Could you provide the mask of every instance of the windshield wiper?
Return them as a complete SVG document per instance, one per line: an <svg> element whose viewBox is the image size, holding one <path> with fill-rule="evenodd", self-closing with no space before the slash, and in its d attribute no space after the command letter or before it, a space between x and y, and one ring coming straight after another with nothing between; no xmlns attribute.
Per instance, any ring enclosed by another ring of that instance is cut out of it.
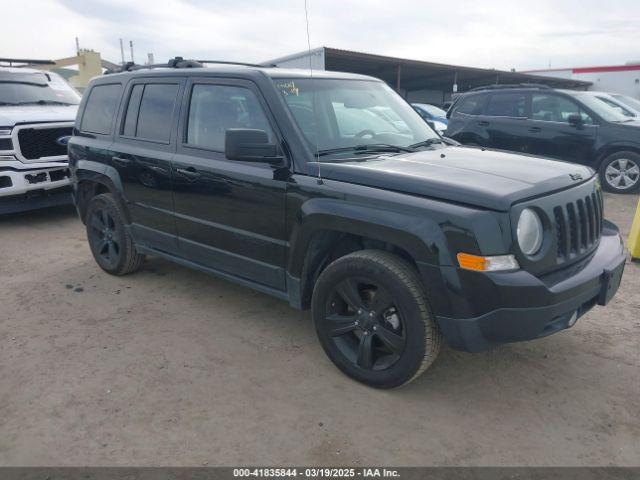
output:
<svg viewBox="0 0 640 480"><path fill-rule="evenodd" d="M430 138L418 143L410 145L409 148L415 149L415 148L431 146L435 144L443 144L445 143L442 139L438 137L433 137L435 138Z"/></svg>
<svg viewBox="0 0 640 480"><path fill-rule="evenodd" d="M6 102L2 101L1 100L0 105L5 106L14 106L19 104L12 102Z"/></svg>
<svg viewBox="0 0 640 480"><path fill-rule="evenodd" d="M38 100L36 101L29 101L19 102L12 105L68 105L66 106L72 105L76 105L72 103L58 101L54 100Z"/></svg>
<svg viewBox="0 0 640 480"><path fill-rule="evenodd" d="M412 153L416 151L415 149L408 147L404 147L391 144L377 143L375 144L364 144L353 146L321 150L318 152L318 156L324 156L336 153L347 152L353 151L355 153L382 153L386 152L399 153L403 152Z"/></svg>

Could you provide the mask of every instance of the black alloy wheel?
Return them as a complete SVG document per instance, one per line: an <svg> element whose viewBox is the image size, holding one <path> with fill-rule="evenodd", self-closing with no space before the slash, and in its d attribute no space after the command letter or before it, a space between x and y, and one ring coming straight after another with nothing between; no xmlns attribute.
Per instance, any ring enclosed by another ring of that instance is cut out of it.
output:
<svg viewBox="0 0 640 480"><path fill-rule="evenodd" d="M108 273L115 275L124 275L139 269L143 263L145 257L137 251L133 240L125 227L125 217L118 203L111 194L106 193L97 195L91 199L86 212L85 220L88 240L93 256L100 267Z"/></svg>
<svg viewBox="0 0 640 480"><path fill-rule="evenodd" d="M361 277L349 277L335 286L327 301L325 321L320 325L331 338L335 345L352 364L366 370L383 370L397 362L404 351L406 343L406 330L399 310L389 292L373 279Z"/></svg>
<svg viewBox="0 0 640 480"><path fill-rule="evenodd" d="M326 267L315 283L312 300L312 313L315 329L322 347L332 362L347 375L358 381L377 388L392 388L411 382L432 364L437 356L441 341L441 335L437 324L429 308L424 288L416 271L407 261L387 251L373 250L360 250L339 258Z"/></svg>
<svg viewBox="0 0 640 480"><path fill-rule="evenodd" d="M120 232L116 223L110 212L103 209L94 209L91 213L88 225L89 237L89 241L93 251L100 259L101 265L114 267L120 259L122 247L122 232Z"/></svg>

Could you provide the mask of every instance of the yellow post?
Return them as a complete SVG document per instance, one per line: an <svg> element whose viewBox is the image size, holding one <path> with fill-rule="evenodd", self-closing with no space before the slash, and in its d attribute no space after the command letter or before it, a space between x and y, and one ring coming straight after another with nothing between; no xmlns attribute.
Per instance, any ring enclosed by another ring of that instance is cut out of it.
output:
<svg viewBox="0 0 640 480"><path fill-rule="evenodd" d="M639 200L628 241L628 248L631 254L632 258L636 259L640 259L640 200Z"/></svg>

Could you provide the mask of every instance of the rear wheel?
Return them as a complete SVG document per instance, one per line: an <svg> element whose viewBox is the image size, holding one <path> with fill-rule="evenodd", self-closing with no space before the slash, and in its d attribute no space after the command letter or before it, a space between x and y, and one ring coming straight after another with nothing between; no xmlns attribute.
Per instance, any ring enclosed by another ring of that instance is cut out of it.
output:
<svg viewBox="0 0 640 480"><path fill-rule="evenodd" d="M433 363L439 351L441 336L437 325L429 309L423 288L415 271L403 259L384 251L366 250L352 253L335 261L326 268L317 281L312 298L312 312L315 328L323 349L336 366L349 376L365 384L379 388L393 388L409 382L416 378Z"/></svg>
<svg viewBox="0 0 640 480"><path fill-rule="evenodd" d="M609 156L603 161L599 172L602 185L607 191L619 193L635 192L640 186L640 155L633 152L624 151L615 153Z"/></svg>
<svg viewBox="0 0 640 480"><path fill-rule="evenodd" d="M108 273L115 275L125 275L138 269L144 261L144 255L138 253L132 240L125 228L124 216L118 204L111 194L101 194L92 198L87 209L86 220L87 235L91 251L98 265Z"/></svg>

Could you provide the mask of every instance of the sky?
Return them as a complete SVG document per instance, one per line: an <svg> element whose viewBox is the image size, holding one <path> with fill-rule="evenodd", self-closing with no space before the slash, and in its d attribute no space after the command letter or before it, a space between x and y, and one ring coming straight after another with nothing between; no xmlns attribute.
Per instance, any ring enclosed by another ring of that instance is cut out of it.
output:
<svg viewBox="0 0 640 480"><path fill-rule="evenodd" d="M501 69L530 69L622 64L632 61L640 62L640 0L412 0L307 0L311 48L323 46L436 62ZM307 49L305 0L1 0L2 17L11 21L3 22L0 57L54 59L75 55L75 37L79 38L80 46L100 52L103 59L120 62L119 37L126 41L126 56L129 61L128 41L133 41L136 63L143 63L150 51L158 62L175 57L261 62Z"/></svg>

